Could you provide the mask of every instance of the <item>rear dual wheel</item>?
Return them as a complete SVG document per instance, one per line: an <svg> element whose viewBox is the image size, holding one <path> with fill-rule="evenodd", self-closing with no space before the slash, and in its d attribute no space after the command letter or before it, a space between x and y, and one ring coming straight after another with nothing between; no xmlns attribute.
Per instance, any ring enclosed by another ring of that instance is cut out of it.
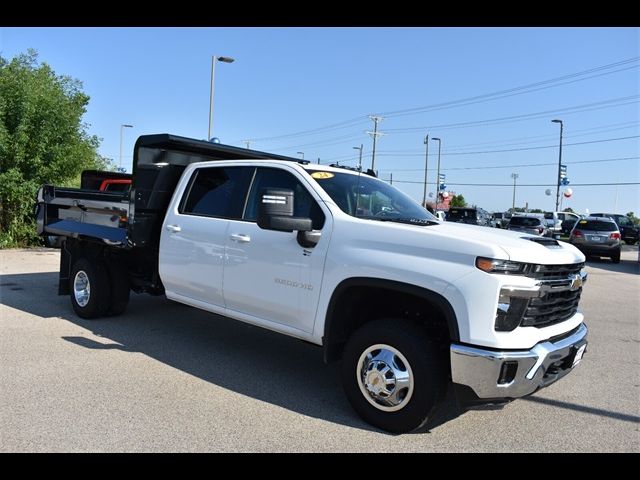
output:
<svg viewBox="0 0 640 480"><path fill-rule="evenodd" d="M77 315L86 319L93 319L108 315L117 315L123 313L128 303L130 288L128 273L122 265L115 264L110 266L100 259L81 257L73 265L70 277L70 294L72 306Z"/></svg>

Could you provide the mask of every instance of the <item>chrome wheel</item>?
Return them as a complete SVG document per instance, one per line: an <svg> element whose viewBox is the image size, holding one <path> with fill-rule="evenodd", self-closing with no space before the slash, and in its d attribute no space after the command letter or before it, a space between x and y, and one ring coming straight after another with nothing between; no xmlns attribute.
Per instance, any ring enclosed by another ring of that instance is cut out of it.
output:
<svg viewBox="0 0 640 480"><path fill-rule="evenodd" d="M90 297L90 284L89 279L87 275L84 270L79 270L76 274L74 279L73 288L73 292L75 300L80 307L84 307L88 304Z"/></svg>
<svg viewBox="0 0 640 480"><path fill-rule="evenodd" d="M366 349L361 355L356 367L357 381L361 392L370 404L380 410L387 412L394 412L402 409L408 404L412 396L414 388L414 380L411 368L406 358L394 347L384 344L376 344Z"/></svg>

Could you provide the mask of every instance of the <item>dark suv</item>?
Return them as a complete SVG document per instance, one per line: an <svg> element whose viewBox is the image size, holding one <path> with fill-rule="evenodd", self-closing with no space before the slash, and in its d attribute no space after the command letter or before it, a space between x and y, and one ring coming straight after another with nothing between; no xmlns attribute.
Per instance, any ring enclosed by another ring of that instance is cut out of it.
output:
<svg viewBox="0 0 640 480"><path fill-rule="evenodd" d="M571 232L569 241L586 255L593 255L610 257L614 263L620 263L621 247L621 235L615 222L611 219L607 217L588 217L578 221Z"/></svg>
<svg viewBox="0 0 640 480"><path fill-rule="evenodd" d="M639 241L640 234L640 229L636 226L634 226L631 220L627 216L619 214L603 213L595 213L590 215L593 217L608 217L614 220L618 226L622 238L627 244L632 245Z"/></svg>
<svg viewBox="0 0 640 480"><path fill-rule="evenodd" d="M490 217L487 211L480 208L472 208L450 207L446 215L446 221L475 225L490 226Z"/></svg>

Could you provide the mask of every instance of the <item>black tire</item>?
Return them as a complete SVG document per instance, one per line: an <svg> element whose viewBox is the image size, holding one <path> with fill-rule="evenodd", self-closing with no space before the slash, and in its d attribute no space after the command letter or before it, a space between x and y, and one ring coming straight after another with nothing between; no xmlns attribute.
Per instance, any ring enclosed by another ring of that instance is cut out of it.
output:
<svg viewBox="0 0 640 480"><path fill-rule="evenodd" d="M342 379L345 392L350 403L363 420L376 427L394 433L405 433L413 431L424 425L444 395L448 369L447 356L441 347L427 337L425 330L417 323L400 319L380 319L365 324L351 335L345 347L342 360ZM384 411L370 402L361 389L359 380L358 365L361 355L369 348L377 344L383 344L393 347L405 357L411 369L413 380L413 392L406 404L396 411Z"/></svg>
<svg viewBox="0 0 640 480"><path fill-rule="evenodd" d="M81 257L74 264L71 271L70 281L70 294L72 306L77 315L86 319L94 319L105 315L109 309L111 301L111 289L109 275L106 265L100 260ZM89 288L89 292L88 299L84 305L79 304L75 294L74 285L76 278L81 271L88 278Z"/></svg>
<svg viewBox="0 0 640 480"><path fill-rule="evenodd" d="M628 245L636 245L634 244L638 241L636 240L625 240L625 243Z"/></svg>
<svg viewBox="0 0 640 480"><path fill-rule="evenodd" d="M111 295L111 300L107 315L113 316L122 314L126 310L130 296L130 282L127 268L122 264L114 263L109 265L109 272Z"/></svg>
<svg viewBox="0 0 640 480"><path fill-rule="evenodd" d="M619 251L610 257L613 263L620 263L621 258L621 252Z"/></svg>

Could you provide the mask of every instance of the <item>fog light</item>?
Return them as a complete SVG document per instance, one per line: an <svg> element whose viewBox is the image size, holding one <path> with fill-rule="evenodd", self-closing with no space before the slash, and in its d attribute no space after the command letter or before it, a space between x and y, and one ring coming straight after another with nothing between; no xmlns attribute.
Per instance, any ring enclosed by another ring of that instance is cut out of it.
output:
<svg viewBox="0 0 640 480"><path fill-rule="evenodd" d="M494 329L497 331L513 331L520 323L530 300L524 298L510 297L508 303L499 303L497 308ZM501 302L507 299L501 298Z"/></svg>
<svg viewBox="0 0 640 480"><path fill-rule="evenodd" d="M498 379L497 384L499 385L503 385L511 383L514 379L517 372L518 362L516 361L505 361L502 365Z"/></svg>

